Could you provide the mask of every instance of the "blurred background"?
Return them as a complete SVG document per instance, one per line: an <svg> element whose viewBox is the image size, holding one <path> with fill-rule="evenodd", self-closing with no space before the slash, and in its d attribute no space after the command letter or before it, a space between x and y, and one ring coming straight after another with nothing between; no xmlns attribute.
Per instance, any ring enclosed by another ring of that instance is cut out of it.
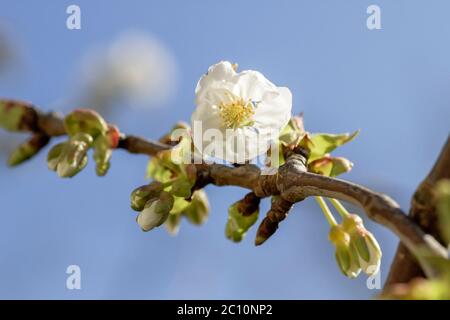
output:
<svg viewBox="0 0 450 320"><path fill-rule="evenodd" d="M43 109L67 112L76 107L86 106L95 108L124 132L158 139L178 120L189 120L194 107L194 89L198 79L210 65L224 59L239 63L239 68L259 70L277 85L288 86L294 95L294 113L304 112L307 130L314 132L344 132L363 129L356 140L338 150L336 154L348 157L355 163L354 171L342 177L390 194L407 210L412 193L431 167L449 132L450 106L450 24L448 20L449 1L384 0L298 1L173 1L86 1L0 1L0 96L32 101ZM334 249L327 239L328 225L313 199L297 205L272 238L260 247L254 247L255 227L240 244L230 243L224 235L228 206L246 193L243 189L207 187L212 210L208 222L200 228L183 221L178 237L171 237L163 227L144 234L135 222L135 214L129 207L129 193L145 181L146 157L114 151L110 173L104 178L96 178L91 160L87 168L73 179L62 180L46 168L45 153L12 170L5 165L7 153L25 137L1 131L0 139L0 299L120 299L367 299L380 292L366 288L366 276L351 281L340 274L334 259ZM383 250L381 277L385 280L398 240L386 229L365 221L376 236ZM73 264L81 267L81 290L66 290L66 267ZM67 8L71 3L81 7L81 30L66 29ZM372 3L381 7L381 30L368 30L366 9ZM269 207L263 202L262 216Z"/></svg>

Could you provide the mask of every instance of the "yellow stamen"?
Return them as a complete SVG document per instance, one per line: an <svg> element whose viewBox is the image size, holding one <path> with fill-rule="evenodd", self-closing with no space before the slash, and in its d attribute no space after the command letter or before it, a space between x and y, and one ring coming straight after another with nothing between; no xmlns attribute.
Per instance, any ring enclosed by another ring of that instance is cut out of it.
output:
<svg viewBox="0 0 450 320"><path fill-rule="evenodd" d="M245 101L241 98L236 100L229 103L221 103L219 107L220 114L226 127L234 129L241 127L247 126L252 124L251 118L254 113L254 104L250 101Z"/></svg>

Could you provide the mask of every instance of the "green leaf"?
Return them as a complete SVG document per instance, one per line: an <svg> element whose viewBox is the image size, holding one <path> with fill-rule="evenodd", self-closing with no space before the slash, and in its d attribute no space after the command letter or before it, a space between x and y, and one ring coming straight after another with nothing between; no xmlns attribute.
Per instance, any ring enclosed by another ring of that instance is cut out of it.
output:
<svg viewBox="0 0 450 320"><path fill-rule="evenodd" d="M175 235L178 231L182 216L185 216L190 223L197 225L203 224L206 220L208 216L209 212L209 205L206 194L203 190L198 190L193 193L191 201L188 201L181 197L175 197L174 201L173 206L168 219L166 222L166 228L170 234Z"/></svg>
<svg viewBox="0 0 450 320"><path fill-rule="evenodd" d="M170 214L181 214L190 204L190 202L180 197L175 197L174 204Z"/></svg>
<svg viewBox="0 0 450 320"><path fill-rule="evenodd" d="M256 222L258 218L259 210L257 210L249 216L244 216L238 211L238 207L239 201L229 207L228 214L229 212L228 219L225 230L226 237L231 240L235 242L240 242L244 237L246 233L252 225Z"/></svg>
<svg viewBox="0 0 450 320"><path fill-rule="evenodd" d="M147 177L164 183L169 181L172 177L172 173L170 170L163 166L160 159L156 157L153 157L149 162L147 168Z"/></svg>
<svg viewBox="0 0 450 320"><path fill-rule="evenodd" d="M359 130L350 135L349 133L343 134L325 134L327 133L314 134L311 139L313 145L312 146L310 152L309 161L313 161L322 157L329 153L338 147L354 139L358 134Z"/></svg>
<svg viewBox="0 0 450 320"><path fill-rule="evenodd" d="M181 214L169 214L169 216L165 223L165 226L167 230L169 233L170 234L174 236L178 233L180 227L181 221Z"/></svg>
<svg viewBox="0 0 450 320"><path fill-rule="evenodd" d="M191 196L191 189L193 185L186 177L180 177L174 181L171 186L170 193L171 193L175 196L185 198L187 198Z"/></svg>
<svg viewBox="0 0 450 320"><path fill-rule="evenodd" d="M196 190L193 195L189 206L184 210L184 214L190 223L197 225L201 225L207 220L209 213L209 204L208 199L204 190Z"/></svg>

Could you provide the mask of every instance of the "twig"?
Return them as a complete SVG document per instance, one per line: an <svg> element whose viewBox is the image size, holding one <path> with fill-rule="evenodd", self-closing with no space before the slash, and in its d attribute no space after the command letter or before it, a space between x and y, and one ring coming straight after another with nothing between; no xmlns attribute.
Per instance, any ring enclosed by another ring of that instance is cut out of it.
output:
<svg viewBox="0 0 450 320"><path fill-rule="evenodd" d="M257 197L280 196L284 204L293 204L311 196L322 196L350 202L363 208L369 218L386 227L396 234L408 249L415 254L419 251L431 255L442 257L446 257L446 249L430 235L426 234L412 219L405 215L396 202L387 196L354 183L307 172L305 164L305 157L300 154L293 154L287 158L286 163L273 175L262 175L258 167L250 164L234 167L217 164L197 164L197 188L201 188L208 184L238 186L252 190ZM45 114L36 110L37 117L24 117L23 121L31 121L25 127L33 128L32 132L41 131L50 137L65 135L62 115L53 113ZM160 151L170 149L169 145L134 136L122 135L118 147L132 153L153 156ZM432 276L436 275L436 271L421 260L421 265L427 275ZM448 154L445 159L440 160L433 171L444 170L448 161ZM433 179L440 175L432 173Z"/></svg>

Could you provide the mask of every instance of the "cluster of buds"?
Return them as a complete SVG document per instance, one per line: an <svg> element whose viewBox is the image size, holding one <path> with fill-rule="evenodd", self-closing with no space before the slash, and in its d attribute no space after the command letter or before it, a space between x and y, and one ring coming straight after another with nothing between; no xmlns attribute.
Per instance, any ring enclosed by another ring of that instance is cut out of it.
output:
<svg viewBox="0 0 450 320"><path fill-rule="evenodd" d="M198 225L202 224L206 221L209 211L209 203L205 192L201 189L197 190L194 186L197 178L197 171L194 164L187 164L182 161L185 154L190 154L192 143L189 134L190 127L183 123L179 123L171 130L173 131L159 140L169 145L174 143L170 138L172 132L176 130L179 132L184 130L186 134L181 134L178 140L171 150L162 151L152 158L148 166L147 173L154 181L148 185L135 189L131 195L131 208L140 212L138 216L137 221L143 231L148 231L164 223L171 234L177 234L182 216L186 217L189 222Z"/></svg>
<svg viewBox="0 0 450 320"><path fill-rule="evenodd" d="M0 100L0 126L6 130L14 132L31 132L32 136L17 147L11 154L8 160L8 166L17 166L37 154L41 149L47 145L50 139L47 135L39 130L38 121L38 113L32 104L26 102L13 100Z"/></svg>
<svg viewBox="0 0 450 320"><path fill-rule="evenodd" d="M94 151L93 157L96 164L96 172L98 176L104 176L107 172L110 166L110 160L112 153L112 149L117 147L119 140L119 130L114 125L108 125L100 115L93 110L83 109L77 109L66 116L64 120L65 129L69 137L69 140L56 145L48 152L47 162L49 169L57 172L60 177L72 177L82 170L87 165L87 153L91 147Z"/></svg>
<svg viewBox="0 0 450 320"><path fill-rule="evenodd" d="M329 239L336 248L336 260L339 267L343 274L350 278L355 278L362 271L368 275L373 275L378 273L380 267L382 252L374 236L364 227L362 219L358 215L348 213L344 207L336 200L332 199L332 202L342 215L342 224L337 224L332 217L328 217L331 224L331 228L329 234ZM321 206L328 216L330 213L324 202L321 202Z"/></svg>
<svg viewBox="0 0 450 320"><path fill-rule="evenodd" d="M134 190L131 195L131 206L133 210L140 212L136 220L142 229L144 231L148 231L163 224L167 219L171 210L172 210L174 203L174 196L164 190L164 185L159 182L155 181L147 185L142 186Z"/></svg>
<svg viewBox="0 0 450 320"><path fill-rule="evenodd" d="M332 226L329 233L329 240L336 246L336 260L342 272L347 276L351 278L357 277L361 270L368 275L373 275L378 273L380 265L382 253L380 248L376 240L372 234L364 228L361 218L354 213L344 218L341 225Z"/></svg>

